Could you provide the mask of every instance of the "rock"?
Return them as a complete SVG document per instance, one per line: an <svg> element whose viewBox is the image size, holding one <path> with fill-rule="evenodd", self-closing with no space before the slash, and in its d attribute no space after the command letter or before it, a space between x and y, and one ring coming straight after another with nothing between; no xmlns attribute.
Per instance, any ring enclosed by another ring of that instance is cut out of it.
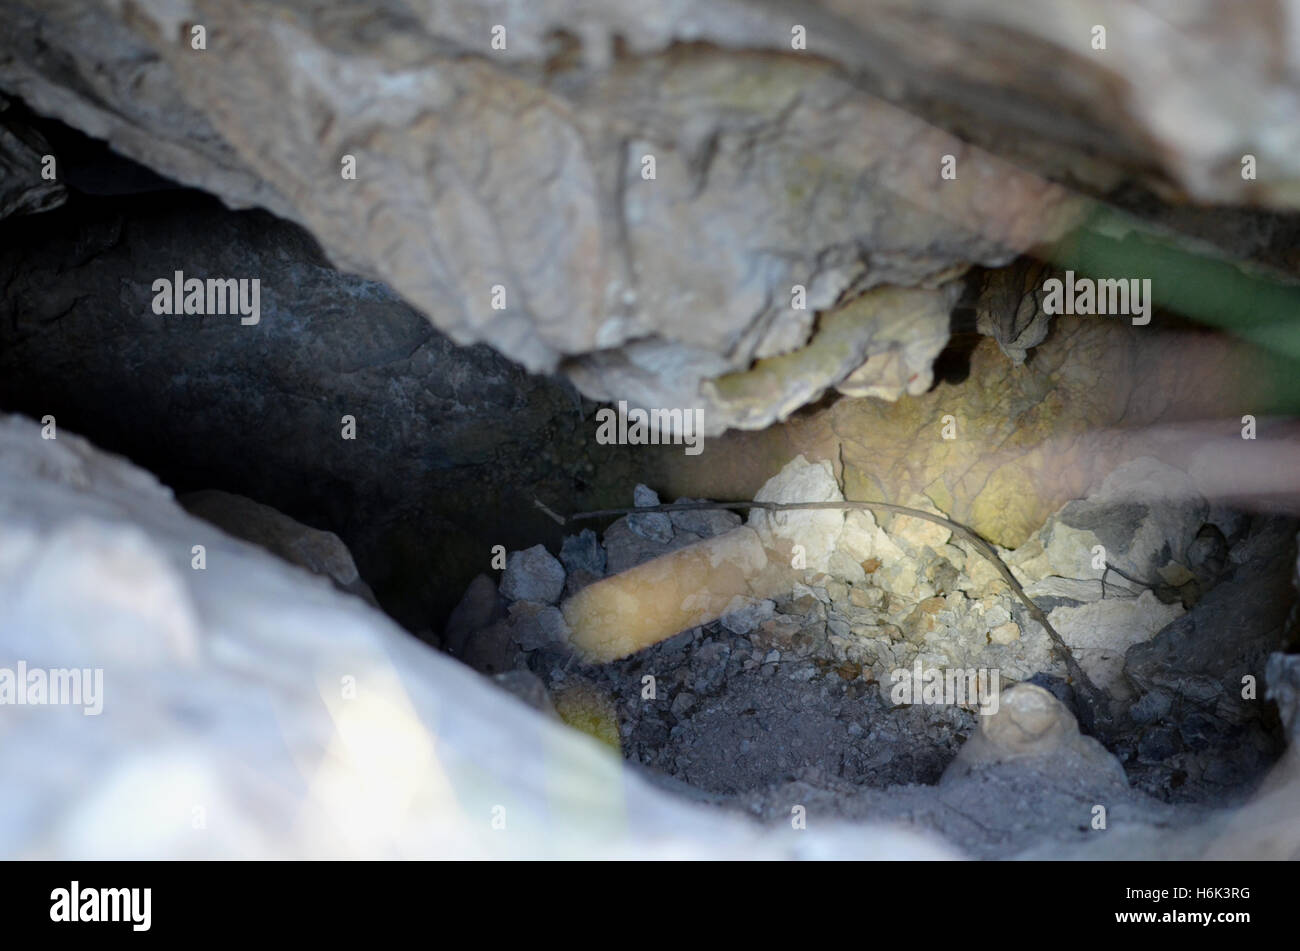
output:
<svg viewBox="0 0 1300 951"><path fill-rule="evenodd" d="M674 527L678 530L692 533L702 538L707 538L724 533L742 524L742 518L732 510L677 511L668 513ZM676 498L675 503L703 502L707 499Z"/></svg>
<svg viewBox="0 0 1300 951"><path fill-rule="evenodd" d="M828 572L835 577L851 584L865 584L867 576L860 561L856 560L844 551L842 545L830 554L827 565Z"/></svg>
<svg viewBox="0 0 1300 951"><path fill-rule="evenodd" d="M893 396L922 385L947 333L946 313L937 307L923 334L911 308L890 306L846 322L853 346L828 362L812 317L858 289L927 295L973 260L999 264L1017 251L1055 236L1081 212L1060 189L865 93L846 73L874 62L835 39L848 61L788 55L789 19L773 11L748 10L739 18L724 0L687 25L676 15L629 7L578 12L568 2L510 19L509 51L485 57L491 25L471 6L390 19L348 10L326 19L304 8L290 36L272 38L260 0L242 0L223 26L225 58L198 76L192 60L176 53L174 11L146 6L135 19L59 0L36 13L17 8L0 49L0 88L21 91L35 110L85 130L172 179L209 190L234 207L260 206L309 228L335 261L395 288L460 343L489 341L535 374L564 369L591 398L627 397L647 407L704 405L711 434L733 425L764 426L860 369ZM970 176L947 184L939 216L932 178L887 161L897 141L917 142L937 155L960 152ZM805 349L815 353L755 405L728 395L728 376ZM579 20L584 54L572 60L572 84L542 81L557 40ZM339 173L339 154L365 154L364 187L321 194L309 185ZM612 187L639 180L639 166L620 145L635 140L659 159L655 189ZM637 40L630 87L615 80L614 36ZM371 94L394 69L410 78L359 112L351 97ZM810 288L807 317L791 321L784 299L795 282ZM789 157L754 176L746 158L759 145ZM499 275L508 275L508 308L493 310L487 291ZM69 77L46 61L99 63L93 76ZM308 129L272 120L309 111L320 119ZM523 212L511 197L519 187L535 196ZM414 59L404 45L423 36L426 55ZM346 70L350 80L341 88L318 81ZM662 90L648 100L632 88Z"/></svg>
<svg viewBox="0 0 1300 951"><path fill-rule="evenodd" d="M508 672L516 667L518 648L510 622L505 618L501 618L472 632L466 637L461 657L465 664L481 673L492 675Z"/></svg>
<svg viewBox="0 0 1300 951"><path fill-rule="evenodd" d="M462 599L449 617L443 636L443 646L452 655L461 656L468 640L473 633L486 627L505 615L498 593L496 583L487 574L479 574L471 583Z"/></svg>
<svg viewBox="0 0 1300 951"><path fill-rule="evenodd" d="M1025 586L1026 594L1036 600L1056 599L1082 603L1097 601L1105 597L1134 597L1141 591L1122 578L1108 578L1103 587L1102 579L1088 580L1050 576Z"/></svg>
<svg viewBox="0 0 1300 951"><path fill-rule="evenodd" d="M761 600L737 597L727 611L720 619L719 623L730 633L741 636L749 634L765 621L772 616L775 606L773 601L765 599Z"/></svg>
<svg viewBox="0 0 1300 951"><path fill-rule="evenodd" d="M1016 642L1020 637L1020 627L1014 622L1006 622L990 629L989 636L992 642L996 644L1010 644Z"/></svg>
<svg viewBox="0 0 1300 951"><path fill-rule="evenodd" d="M1222 495L1234 482L1228 460L1235 458L1217 424L1199 424L1176 431L1169 439L1151 440L1150 430L1165 425L1174 406L1179 419L1216 419L1228 402L1256 405L1268 397L1249 352L1228 342L1089 318L1064 317L1053 320L1053 331L1024 366L1011 373L1009 360L992 339L980 340L969 355L969 375L957 386L941 386L905 401L844 400L786 427L798 435L785 440L810 458L841 458L846 497L904 504L923 496L953 520L1005 549L1024 546L1068 501L1096 497L1108 474L1127 462L1158 455L1174 472L1169 482L1152 466L1152 503L1173 501L1191 521L1206 496ZM1214 451L1191 487L1176 472L1208 442ZM728 444L772 451L767 442L735 438ZM1138 500L1128 491L1109 500L1114 506ZM1154 528L1173 527L1156 515ZM1191 536L1206 519L1191 525ZM708 483L708 492L724 490Z"/></svg>
<svg viewBox="0 0 1300 951"><path fill-rule="evenodd" d="M509 15L509 49L489 50L491 24L478 7L458 1L376 19L368 10L294 8L294 30L281 36L266 0L235 0L222 25L224 58L186 56L176 42L180 14L166 3L125 10L52 0L37 10L15 5L0 43L0 87L24 97L35 111L87 131L173 180L207 189L232 207L260 206L309 228L333 260L392 286L458 342L490 341L534 373L563 368L594 399L622 395L648 407L704 404L709 431L766 425L832 387L890 397L925 391L947 331L946 309L877 298L946 295L971 262L1002 265L1023 250L1050 242L1084 215L1087 207L1050 182L1065 179L1107 195L1130 177L1157 184L1180 205L1238 201L1294 208L1298 160L1287 136L1272 136L1296 104L1287 77L1296 57L1265 11L1234 19L1204 10L1168 23L1123 10L1107 21L1113 36L1140 35L1168 55L1122 66L1089 50L1076 24L985 1L934 10L864 10L826 0L808 7L812 56L789 56L789 13L778 7L708 0L687 16L626 1L597 6L554 0ZM1014 357L1039 338L1042 322L1024 306L1028 274L976 311ZM929 170L891 160L900 141L933 155L960 154L965 174L938 187ZM335 175L347 147L367 156L359 187L323 193L312 185ZM1037 68L1064 50L1078 55L1078 83L1043 82ZM942 129L954 102L975 86L985 90L956 136ZM1227 83L1213 82L1199 64L1219 60L1253 64ZM655 188L638 188L640 166L626 142L658 158ZM510 275L509 306L494 311L486 291L498 275ZM1248 146L1269 174L1247 180L1234 171ZM790 311L788 294L795 283L807 289L807 310ZM836 309L856 311L836 334L825 326ZM934 51L965 43L969 55L959 61ZM309 113L317 119L300 127L276 120ZM567 81L557 84L548 68L563 59ZM884 87L905 109L870 94ZM383 82L398 71L408 78L398 89ZM66 63L95 63L95 70L68 71ZM521 211L516 188L535 196ZM632 36L628 57L612 51ZM775 157L753 169L756 152Z"/></svg>
<svg viewBox="0 0 1300 951"><path fill-rule="evenodd" d="M1293 751L1300 750L1300 655L1275 653L1269 656L1265 669L1266 697L1277 704L1279 717Z"/></svg>
<svg viewBox="0 0 1300 951"><path fill-rule="evenodd" d="M380 612L255 546L224 537L183 511L157 479L60 428L57 440L42 440L37 423L0 416L0 639L7 657L24 657L31 668L75 664L106 668L103 716L88 718L78 706L5 706L0 814L25 818L0 824L0 852L61 860L413 858L793 858L806 846L778 839L747 817L699 805L659 789L603 748L521 703L503 702L498 686L412 637ZM879 848L874 826L831 825L807 832L823 855L847 859ZM897 832L890 854L913 857L956 854ZM220 834L195 831L195 803L220 819ZM191 545L208 535L207 570L191 568ZM506 803L509 837L492 827L493 809Z"/></svg>
<svg viewBox="0 0 1300 951"><path fill-rule="evenodd" d="M529 707L539 712L559 719L544 682L538 676L527 670L512 670L492 676L494 683L520 700Z"/></svg>
<svg viewBox="0 0 1300 951"><path fill-rule="evenodd" d="M764 544L770 547L799 545L804 549L807 570L826 571L844 523L844 511L813 511L767 512L756 508L750 514L749 523L764 539ZM842 496L829 462L810 463L799 454L755 494L755 501L774 502L805 502L844 501Z"/></svg>
<svg viewBox="0 0 1300 951"><path fill-rule="evenodd" d="M51 154L49 145L40 134L15 118L7 111L8 103L0 96L0 219L15 215L38 213L59 206L66 200L67 190L60 179L48 180L42 176L43 156Z"/></svg>
<svg viewBox="0 0 1300 951"><path fill-rule="evenodd" d="M838 549L860 564L873 557L875 540L879 531L874 518L870 511L856 509L846 512L841 533L837 543Z"/></svg>
<svg viewBox="0 0 1300 951"><path fill-rule="evenodd" d="M566 572L571 575L581 571L596 578L602 577L606 567L606 553L599 543L596 533L590 529L584 529L577 535L566 535L561 546L560 559Z"/></svg>
<svg viewBox="0 0 1300 951"><path fill-rule="evenodd" d="M1046 338L1050 319L1041 306L1044 298L1043 284L1052 274L1046 265L1025 256L1008 267L988 272L983 277L983 287L978 299L976 325L979 332L993 337L1002 351L1018 366L1023 365L1029 349L1038 345Z"/></svg>
<svg viewBox="0 0 1300 951"><path fill-rule="evenodd" d="M1190 545L1210 510L1187 474L1148 456L1125 463L1107 477L1097 494L1087 500L1065 505L1055 520L1061 525L1091 534L1105 549L1106 562L1148 584L1158 583L1160 573L1171 561L1183 563ZM1089 553L1077 552L1080 542L1074 541L1073 572L1067 569L1065 558L1053 559L1051 543L1047 549L1057 574L1072 577L1095 577L1099 573L1087 567L1093 546L1082 540Z"/></svg>
<svg viewBox="0 0 1300 951"><path fill-rule="evenodd" d="M696 705L696 698L691 692L681 692L676 695L673 700L670 709L673 716L680 718L689 715Z"/></svg>
<svg viewBox="0 0 1300 951"><path fill-rule="evenodd" d="M891 524L887 531L891 538L914 558L921 557L926 547L936 552L940 551L952 534L951 530L935 522L905 515L895 515ZM937 515L944 515L922 499L915 499L908 502L909 507L930 511Z"/></svg>
<svg viewBox="0 0 1300 951"><path fill-rule="evenodd" d="M632 532L650 541L666 544L672 540L673 532L673 524L667 513L648 513L627 516L627 524ZM637 484L634 494L634 505L638 507L648 507L660 505L658 494L643 484Z"/></svg>
<svg viewBox="0 0 1300 951"><path fill-rule="evenodd" d="M215 490L205 490L180 496L179 502L187 511L237 537L261 546L276 555L315 574L326 576L340 589L356 595L374 606L378 606L369 587L360 577L350 551L336 534L307 526L268 506L242 496Z"/></svg>
<svg viewBox="0 0 1300 951"><path fill-rule="evenodd" d="M725 681L728 663L731 657L731 648L726 642L711 642L703 645L693 653L691 671L692 675L691 688L695 694L709 694L719 689Z"/></svg>
<svg viewBox="0 0 1300 951"><path fill-rule="evenodd" d="M528 601L517 601L509 607L509 621L512 638L522 651L533 651L543 648L560 646L567 641L569 629L559 609L552 605Z"/></svg>
<svg viewBox="0 0 1300 951"><path fill-rule="evenodd" d="M1026 760L1035 760L1041 772L1058 772L1058 776L1090 776L1089 786L1098 781L1122 789L1127 787L1123 766L1096 739L1081 735L1074 715L1047 690L1032 684L1022 683L1001 692L996 712L980 718L978 731L962 747L956 758L944 773L942 783L947 784L962 780L974 772Z"/></svg>
<svg viewBox="0 0 1300 951"><path fill-rule="evenodd" d="M1097 686L1110 691L1123 700L1131 696L1130 688L1123 678L1126 653L1132 646L1146 642L1185 612L1180 604L1163 604L1151 591L1143 591L1138 598L1110 598L1074 607L1063 606L1054 608L1048 615L1050 621L1074 652L1077 660Z"/></svg>
<svg viewBox="0 0 1300 951"><path fill-rule="evenodd" d="M561 563L550 554L542 544L523 551L510 553L500 586L501 595L511 601L533 601L545 604L554 604L558 602L563 592L565 572Z"/></svg>
<svg viewBox="0 0 1300 951"><path fill-rule="evenodd" d="M250 497L305 525L327 528L344 540L360 573L389 613L411 631L442 623L475 575L488 569L491 544L514 550L531 546L550 522L533 507L532 494L562 499L580 467L592 460L613 464L636 447L597 446L576 419L571 386L528 374L486 347L458 348L388 287L332 268L305 231L261 212L232 212L203 194L179 190L157 200L84 200L25 219L0 244L0 272L14 276L0 287L0 404L40 418L57 399L59 423L76 418L99 444L135 460L182 490L213 487ZM152 281L176 271L201 277L254 277L261 281L259 323L245 327L237 317L164 317L152 313ZM49 366L77 366L77 386L50 391ZM356 440L339 440L344 414L356 418ZM54 320L66 333L46 332Z"/></svg>
<svg viewBox="0 0 1300 951"><path fill-rule="evenodd" d="M687 546L699 540L698 536L685 532L675 532L667 543L647 538L633 531L629 522L630 516L615 520L604 532L603 545L607 555L606 571L608 575L615 575L664 554Z"/></svg>
<svg viewBox="0 0 1300 951"><path fill-rule="evenodd" d="M1228 544L1223 532L1216 525L1207 523L1200 528L1187 551L1187 564L1203 588L1208 588L1216 581L1226 568Z"/></svg>
<svg viewBox="0 0 1300 951"><path fill-rule="evenodd" d="M1251 535L1233 550L1245 552L1243 562L1233 566L1195 606L1149 640L1135 644L1125 655L1123 673L1138 698L1133 717L1138 722L1156 721L1174 731L1174 751L1152 758L1120 737L1121 754L1133 755L1129 768L1136 784L1161 789L1172 769L1191 777L1176 792L1182 796L1203 798L1223 794L1223 786L1243 786L1256 781L1281 751L1282 738L1270 724L1261 703L1243 697L1243 677L1260 678L1271 652L1281 647L1292 595L1292 574L1299 576L1294 553L1294 524L1285 519L1257 519ZM1224 784L1208 779L1212 766Z"/></svg>

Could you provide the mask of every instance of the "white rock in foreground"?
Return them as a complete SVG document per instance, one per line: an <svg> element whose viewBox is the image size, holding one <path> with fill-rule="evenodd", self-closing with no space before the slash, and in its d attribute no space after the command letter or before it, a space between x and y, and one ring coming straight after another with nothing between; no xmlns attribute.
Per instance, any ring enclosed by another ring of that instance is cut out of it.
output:
<svg viewBox="0 0 1300 951"><path fill-rule="evenodd" d="M803 547L805 565L800 566L815 571L826 571L844 526L845 514L843 510L775 512L752 509L748 525L757 531L767 547L777 548L776 540ZM788 463L755 494L755 501L783 503L844 501L830 462L823 460L811 464L801 453Z"/></svg>
<svg viewBox="0 0 1300 951"><path fill-rule="evenodd" d="M942 858L954 854L930 839L895 829L808 821L808 831L772 830L655 790L600 744L540 715L459 663L421 644L366 604L186 514L151 476L67 433L46 441L30 420L0 416L0 606L0 652L8 665L103 668L102 713L88 717L79 706L0 706L0 855L9 858L324 857L691 857ZM193 545L205 545L206 569L193 569Z"/></svg>

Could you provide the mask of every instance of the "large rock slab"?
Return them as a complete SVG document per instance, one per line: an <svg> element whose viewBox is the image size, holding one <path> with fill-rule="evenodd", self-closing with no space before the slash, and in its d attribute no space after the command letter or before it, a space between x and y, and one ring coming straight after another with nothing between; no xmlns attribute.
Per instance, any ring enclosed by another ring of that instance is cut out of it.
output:
<svg viewBox="0 0 1300 951"><path fill-rule="evenodd" d="M184 512L152 476L64 431L49 441L34 422L9 416L0 421L0 636L4 657L22 659L30 668L101 668L103 709L88 717L80 706L5 706L0 765L8 779L0 796L0 855L52 859L371 857L948 857L953 851L911 833L834 823L800 832L763 831L750 820L697 806L651 787L612 752L515 699L468 668L418 642L366 604L246 543L220 535ZM206 569L193 569L191 548L206 538Z"/></svg>
<svg viewBox="0 0 1300 951"><path fill-rule="evenodd" d="M182 493L217 488L254 499L302 523L333 531L344 541L382 605L410 630L437 628L471 578L490 569L493 544L526 549L555 528L518 487L524 485L565 507L614 502L597 494L605 471L619 472L629 449L593 444L577 395L565 381L533 376L485 346L459 348L384 285L336 271L302 229L260 212L231 212L193 191L89 199L27 219L0 237L0 271L12 276L0 291L0 404L38 419L46 415L145 466ZM154 314L152 282L180 270L188 277L259 279L260 319L250 326L231 316L171 316Z"/></svg>
<svg viewBox="0 0 1300 951"><path fill-rule="evenodd" d="M8 1L0 86L177 181L208 189L236 208L258 205L308 227L335 263L390 285L458 343L487 342L536 373L562 368L588 395L650 406L703 407L707 432L766 425L839 383L891 397L918 390L945 338L945 286L971 263L1000 264L1032 245L1054 239L1083 212L1065 191L869 94L826 56L852 56L848 37L814 32L817 55L789 56L790 16L734 0L714 0L703 11L560 2L504 14L505 49L491 48L494 19L472 5L342 4L324 18L315 3L232 0L202 6L147 0L128 19L107 6ZM742 385L722 379L783 355L794 358L771 386L766 377ZM944 155L961 155L962 171L954 181L937 174ZM889 287L926 289L925 306L892 296ZM205 25L207 48L192 49L189 24ZM355 180L340 175L347 156L356 159ZM844 306L842 319L814 316Z"/></svg>
<svg viewBox="0 0 1300 951"><path fill-rule="evenodd" d="M46 178L44 158L51 153L48 143L34 130L7 114L8 103L0 97L0 218L43 211L56 207L66 200L67 192L60 180Z"/></svg>

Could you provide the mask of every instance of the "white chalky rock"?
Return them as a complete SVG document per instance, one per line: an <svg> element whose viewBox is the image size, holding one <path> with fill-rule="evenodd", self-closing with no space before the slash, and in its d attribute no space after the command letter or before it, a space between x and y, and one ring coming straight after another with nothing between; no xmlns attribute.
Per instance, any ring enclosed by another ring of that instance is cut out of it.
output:
<svg viewBox="0 0 1300 951"><path fill-rule="evenodd" d="M875 549L875 541L879 530L871 512L866 510L852 510L846 514L841 534L837 544L838 550L860 563L873 557Z"/></svg>
<svg viewBox="0 0 1300 951"><path fill-rule="evenodd" d="M963 746L942 777L943 784L959 781L975 770L1018 761L1038 761L1049 775L1059 769L1061 775L1092 776L1120 786L1127 786L1124 771L1118 760L1096 740L1081 734L1074 715L1047 690L1032 684L1021 683L1002 691L995 714L980 717L979 728Z"/></svg>
<svg viewBox="0 0 1300 951"><path fill-rule="evenodd" d="M931 837L827 820L800 832L705 808L652 786L607 748L508 696L487 678L412 637L363 601L185 513L155 479L65 431L47 442L30 420L0 416L0 665L103 666L102 711L88 716L79 705L4 705L0 712L0 857L37 859L324 858L906 858L958 857ZM191 545L206 538L206 569L191 568Z"/></svg>
<svg viewBox="0 0 1300 951"><path fill-rule="evenodd" d="M566 575L562 564L541 544L523 551L510 553L500 586L502 596L513 601L533 601L546 604L556 604L562 594Z"/></svg>
<svg viewBox="0 0 1300 951"><path fill-rule="evenodd" d="M756 508L750 515L748 524L759 533L766 548L784 549L794 545L802 546L806 569L824 572L828 571L830 554L834 551L844 525L845 515L844 510L779 512L767 512ZM810 502L843 501L843 496L836 481L830 462L809 463L802 454L797 456L755 494L754 501L775 502Z"/></svg>
<svg viewBox="0 0 1300 951"><path fill-rule="evenodd" d="M1059 606L1050 612L1049 620L1074 652L1078 661L1096 685L1122 699L1129 697L1131 692L1123 676L1125 652L1135 644L1147 641L1167 625L1185 613L1180 604L1163 604L1151 591L1143 591L1138 598L1111 597L1075 607Z"/></svg>

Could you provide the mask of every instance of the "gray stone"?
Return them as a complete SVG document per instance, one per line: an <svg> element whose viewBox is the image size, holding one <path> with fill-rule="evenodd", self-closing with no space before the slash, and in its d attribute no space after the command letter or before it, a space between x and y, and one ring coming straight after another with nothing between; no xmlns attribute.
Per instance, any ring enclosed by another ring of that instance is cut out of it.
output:
<svg viewBox="0 0 1300 951"><path fill-rule="evenodd" d="M691 658L693 680L691 685L695 694L710 694L721 687L726 677L727 668L732 652L730 646L726 642L717 641L703 644Z"/></svg>
<svg viewBox="0 0 1300 951"><path fill-rule="evenodd" d="M1208 503L1198 495L1190 478L1180 470L1150 458L1140 458L1121 465L1108 476L1097 494L1088 500L1069 503L1055 516L1058 523L1088 534L1105 548L1107 562L1148 585L1158 585L1169 580L1163 573L1170 563L1185 563L1189 547L1209 512ZM1085 551L1077 551L1072 558L1076 571L1057 573L1076 578L1097 577L1099 573L1091 567L1092 545L1084 538Z"/></svg>
<svg viewBox="0 0 1300 951"><path fill-rule="evenodd" d="M492 679L495 684L508 692L536 711L558 719L553 703L543 681L538 676L527 670L513 670L494 675Z"/></svg>
<svg viewBox="0 0 1300 951"><path fill-rule="evenodd" d="M596 578L602 577L606 567L606 554L593 530L584 528L578 535L566 535L561 546L560 559L567 573L585 572Z"/></svg>
<svg viewBox="0 0 1300 951"><path fill-rule="evenodd" d="M764 621L771 617L775 606L773 601L741 598L736 598L727 612L720 619L721 626L732 634L742 636L751 633Z"/></svg>
<svg viewBox="0 0 1300 951"><path fill-rule="evenodd" d="M48 144L38 132L17 121L6 110L9 104L0 96L0 219L15 215L38 213L56 207L66 201L67 191L60 179L48 180L42 177L43 157L52 152Z"/></svg>
<svg viewBox="0 0 1300 951"><path fill-rule="evenodd" d="M627 516L628 527L636 534L650 541L665 544L672 540L673 532L673 524L667 513L648 513ZM634 505L640 507L658 506L660 502L657 493L642 484L637 484L634 494Z"/></svg>
<svg viewBox="0 0 1300 951"><path fill-rule="evenodd" d="M742 524L742 518L736 512L722 509L715 510L677 511L668 513L674 528L695 534L702 538L707 538L722 534ZM676 503L704 502L709 500L682 497L675 500Z"/></svg>
<svg viewBox="0 0 1300 951"><path fill-rule="evenodd" d="M361 579L349 549L335 533L309 527L268 506L245 497L217 490L206 490L182 495L178 500L187 511L235 536L258 545L289 562L316 574L330 578L337 587L378 606L370 587Z"/></svg>
<svg viewBox="0 0 1300 951"><path fill-rule="evenodd" d="M866 574L860 562L841 549L837 549L831 553L828 562L827 570L833 576L851 584L864 584L866 580Z"/></svg>
<svg viewBox="0 0 1300 951"><path fill-rule="evenodd" d="M696 704L696 698L691 692L680 692L674 698L670 710L673 715L680 718L688 715L694 708Z"/></svg>
<svg viewBox="0 0 1300 951"><path fill-rule="evenodd" d="M487 574L479 574L471 583L458 605L452 612L444 629L443 647L454 656L461 656L467 642L472 634L500 619L504 613L495 582Z"/></svg>
<svg viewBox="0 0 1300 951"><path fill-rule="evenodd" d="M605 530L602 541L607 555L607 574L616 574L663 554L689 545L699 540L698 536L685 532L675 532L669 541L662 542L649 539L633 531L628 520L632 517L625 517L615 521Z"/></svg>
<svg viewBox="0 0 1300 951"><path fill-rule="evenodd" d="M537 545L524 551L510 553L501 581L500 594L510 601L532 601L548 604L557 603L563 591L565 576L564 566L552 556L543 545Z"/></svg>
<svg viewBox="0 0 1300 951"><path fill-rule="evenodd" d="M569 629L559 609L552 605L528 601L517 601L509 607L509 619L511 635L521 650L529 651L558 646L567 642Z"/></svg>

